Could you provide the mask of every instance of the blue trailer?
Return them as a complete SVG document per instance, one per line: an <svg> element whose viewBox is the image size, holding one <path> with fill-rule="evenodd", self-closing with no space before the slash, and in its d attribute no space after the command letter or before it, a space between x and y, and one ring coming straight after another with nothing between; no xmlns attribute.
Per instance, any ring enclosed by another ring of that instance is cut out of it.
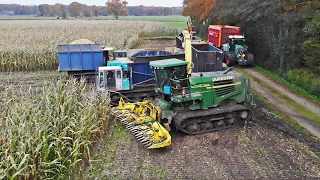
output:
<svg viewBox="0 0 320 180"><path fill-rule="evenodd" d="M107 65L107 61L109 61L110 53L112 53L112 49L107 49L103 48L102 44L62 44L57 46L58 61L59 65L58 70L60 72L67 72L71 76L78 78L84 77L90 82L94 82L95 77L95 73L98 67L105 66Z"/></svg>
<svg viewBox="0 0 320 180"><path fill-rule="evenodd" d="M111 92L111 97L113 102L118 102L119 96L123 95L129 98L137 100L147 97L154 97L154 76L148 62L155 60L170 58L172 57L180 59L184 59L184 54L180 52L178 48L157 48L139 49L121 50L115 51L111 48L105 48L100 44L63 44L58 46L57 49L59 64L58 71L63 72L68 72L69 75L78 78L84 78L87 82L96 84L97 91L101 92L106 91Z"/></svg>

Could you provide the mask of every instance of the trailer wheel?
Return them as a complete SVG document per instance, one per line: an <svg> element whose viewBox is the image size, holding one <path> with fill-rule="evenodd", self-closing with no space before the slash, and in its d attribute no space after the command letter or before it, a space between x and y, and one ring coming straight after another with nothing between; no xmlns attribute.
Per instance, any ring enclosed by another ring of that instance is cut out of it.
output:
<svg viewBox="0 0 320 180"><path fill-rule="evenodd" d="M250 66L254 66L254 59L253 54L247 54L247 63L248 61L247 65Z"/></svg>

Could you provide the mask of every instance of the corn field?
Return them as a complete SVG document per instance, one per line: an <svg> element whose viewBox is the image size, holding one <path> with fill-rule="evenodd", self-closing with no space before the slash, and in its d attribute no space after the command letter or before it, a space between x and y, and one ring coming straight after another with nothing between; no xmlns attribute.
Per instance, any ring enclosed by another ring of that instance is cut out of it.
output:
<svg viewBox="0 0 320 180"><path fill-rule="evenodd" d="M32 21L22 20L10 21L2 20L0 24L0 71L24 71L47 70L56 70L58 66L58 62L56 52L56 46L59 44L66 44L78 39L88 39L94 42L104 43L105 46L112 47L116 49L124 49L133 47L139 38L149 36L169 36L178 34L178 30L170 25L166 25L155 22L141 21L117 21L109 20L105 21L101 20L67 20L69 21L37 20Z"/></svg>
<svg viewBox="0 0 320 180"><path fill-rule="evenodd" d="M79 175L79 166L84 162L90 162L90 151L95 140L100 137L105 133L109 119L109 98L108 94L96 94L93 87L85 85L83 82L70 81L66 82L60 80L55 83L48 82L45 86L37 90L29 88L21 89L14 89L9 85L4 87L4 90L0 94L0 179L73 179L72 174Z"/></svg>

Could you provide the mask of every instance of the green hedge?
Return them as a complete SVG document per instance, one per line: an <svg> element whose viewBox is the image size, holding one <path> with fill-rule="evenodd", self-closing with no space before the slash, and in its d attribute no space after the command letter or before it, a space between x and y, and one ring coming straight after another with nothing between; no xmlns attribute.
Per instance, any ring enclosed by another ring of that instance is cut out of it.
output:
<svg viewBox="0 0 320 180"><path fill-rule="evenodd" d="M320 97L320 77L318 77L311 72L307 70L301 69L297 69L288 71L285 77L288 81L304 89L310 93L312 95L316 95L314 96Z"/></svg>

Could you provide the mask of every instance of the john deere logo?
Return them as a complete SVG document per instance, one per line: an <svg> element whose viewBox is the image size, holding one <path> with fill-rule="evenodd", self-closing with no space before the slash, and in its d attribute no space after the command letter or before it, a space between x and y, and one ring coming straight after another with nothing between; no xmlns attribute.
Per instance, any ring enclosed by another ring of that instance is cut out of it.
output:
<svg viewBox="0 0 320 180"><path fill-rule="evenodd" d="M212 78L213 83L214 82L219 81L230 80L234 79L234 76L223 76L221 77L216 77Z"/></svg>

